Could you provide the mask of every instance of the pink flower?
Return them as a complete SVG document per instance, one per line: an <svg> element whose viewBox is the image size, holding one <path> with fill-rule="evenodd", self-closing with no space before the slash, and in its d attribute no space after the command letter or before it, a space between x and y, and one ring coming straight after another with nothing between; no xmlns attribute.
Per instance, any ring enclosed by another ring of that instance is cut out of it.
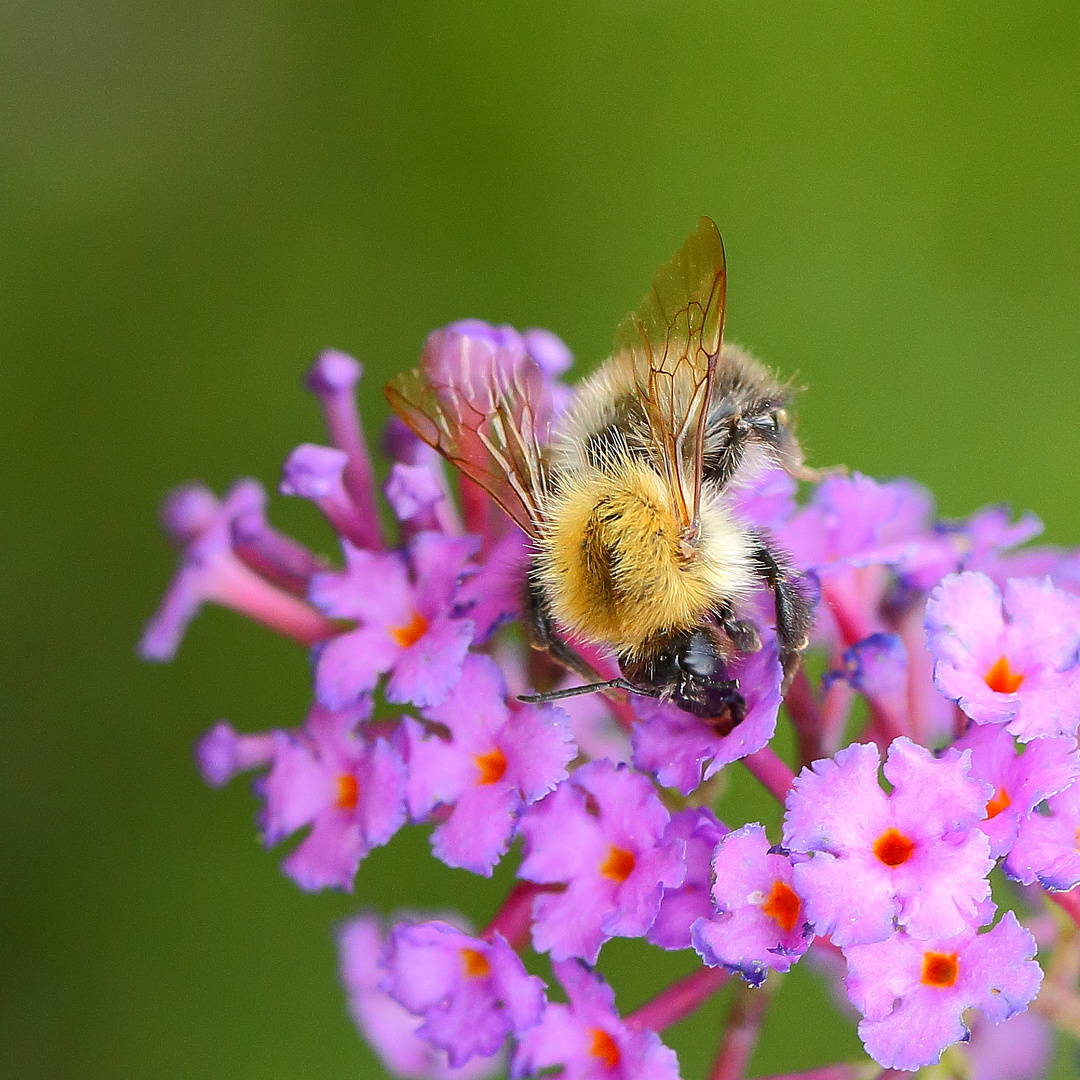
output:
<svg viewBox="0 0 1080 1080"><path fill-rule="evenodd" d="M604 942L614 936L633 937L645 935L656 918L664 888L678 887L684 879L683 841L664 835L670 817L648 779L623 767L602 760L581 767L550 794L524 812L520 828L525 840L524 858L517 874L532 882L566 884L565 891L540 895L534 903L533 943L538 952L550 951L554 961L577 956L594 963Z"/></svg>
<svg viewBox="0 0 1080 1080"><path fill-rule="evenodd" d="M1023 742L1044 736L1075 735L1080 718L1080 599L1058 590L1047 580L1017 578L1007 582L1004 599L991 579L982 574L968 573L947 576L933 591L927 603L926 618L928 645L935 658L934 680L939 690L979 724L1000 723Z"/></svg>
<svg viewBox="0 0 1080 1080"><path fill-rule="evenodd" d="M950 749L939 759L905 737L893 741L884 770L893 790L887 796L878 783L879 755L875 746L855 744L799 773L788 799L784 827L784 846L793 852L812 853L811 859L794 867L795 888L805 904L807 918L819 934L830 934L837 945L882 941L891 936L897 923L916 939L949 936L985 922L993 910L986 876L993 865L986 836L974 827L984 817L990 786L968 777L969 755Z"/></svg>
<svg viewBox="0 0 1080 1080"><path fill-rule="evenodd" d="M1042 979L1041 969L1033 960L1037 947L1030 933L1019 925L1013 912L1007 912L995 928L980 935L971 928L953 937L918 940L900 932L879 943L848 946L844 951L849 967L846 983L850 999L864 1016L858 1029L868 1053L883 1067L912 1070L937 1062L944 1048L968 1036L962 1013L969 1008L979 1008L990 1022L999 1022L1023 1010L1034 998Z"/></svg>

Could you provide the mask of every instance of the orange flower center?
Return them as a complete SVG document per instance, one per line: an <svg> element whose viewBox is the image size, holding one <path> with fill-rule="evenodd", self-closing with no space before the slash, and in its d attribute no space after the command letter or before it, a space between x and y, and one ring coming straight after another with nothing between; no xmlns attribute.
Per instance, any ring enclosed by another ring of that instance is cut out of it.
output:
<svg viewBox="0 0 1080 1080"><path fill-rule="evenodd" d="M390 628L390 634L400 647L409 648L427 632L429 624L426 618L414 611L411 618L407 625Z"/></svg>
<svg viewBox="0 0 1080 1080"><path fill-rule="evenodd" d="M924 954L921 982L925 985L944 988L953 986L957 980L959 971L958 962L958 953L938 953L929 951Z"/></svg>
<svg viewBox="0 0 1080 1080"><path fill-rule="evenodd" d="M914 849L914 843L895 829L890 829L879 836L872 849L876 857L884 864L891 867L899 866L908 860Z"/></svg>
<svg viewBox="0 0 1080 1080"><path fill-rule="evenodd" d="M1011 805L1010 797L1004 788L999 788L997 792L990 800L987 805L986 812L986 820L991 820Z"/></svg>
<svg viewBox="0 0 1080 1080"><path fill-rule="evenodd" d="M597 1028L592 1028L592 1041L590 1049L592 1055L602 1060L607 1067L614 1068L618 1065L621 1057L619 1049L610 1035L604 1030Z"/></svg>
<svg viewBox="0 0 1080 1080"><path fill-rule="evenodd" d="M491 974L490 964L486 957L479 951L469 948L463 948L460 950L466 975L470 977L485 977Z"/></svg>
<svg viewBox="0 0 1080 1080"><path fill-rule="evenodd" d="M1024 675L1013 671L1006 656L1003 653L986 674L984 678L987 686L993 691L998 693L1009 694L1016 692L1024 681Z"/></svg>
<svg viewBox="0 0 1080 1080"><path fill-rule="evenodd" d="M632 872L635 866L635 856L630 852L611 845L606 859L600 868L600 872L606 877L619 883L624 882Z"/></svg>
<svg viewBox="0 0 1080 1080"><path fill-rule="evenodd" d="M336 804L338 808L345 810L354 810L358 803L359 788L357 778L351 774L340 774L337 779L337 793Z"/></svg>
<svg viewBox="0 0 1080 1080"><path fill-rule="evenodd" d="M772 887L771 893L762 907L762 911L768 916L775 920L785 932L790 932L798 920L801 912L801 904L799 898L791 888L781 881L777 880Z"/></svg>
<svg viewBox="0 0 1080 1080"><path fill-rule="evenodd" d="M475 756L474 761L480 772L479 784L486 785L500 781L507 770L507 761L504 754L498 747L487 753Z"/></svg>

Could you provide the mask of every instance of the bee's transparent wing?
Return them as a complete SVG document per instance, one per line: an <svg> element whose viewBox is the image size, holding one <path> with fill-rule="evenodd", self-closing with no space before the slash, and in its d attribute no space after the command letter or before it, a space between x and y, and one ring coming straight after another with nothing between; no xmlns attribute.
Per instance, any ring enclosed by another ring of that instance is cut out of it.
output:
<svg viewBox="0 0 1080 1080"><path fill-rule="evenodd" d="M390 405L419 438L430 445L468 477L486 490L524 531L535 536L542 520L547 479L545 448L549 435L552 415L550 395L539 367L526 355L447 330L430 335L418 368L395 377L384 389Z"/></svg>
<svg viewBox="0 0 1080 1080"><path fill-rule="evenodd" d="M726 293L724 248L714 221L702 216L695 230L674 257L656 271L650 291L636 312L629 313L618 326L613 351L614 364L631 364L673 503L685 527L696 525L701 494L705 424L711 383L721 345Z"/></svg>

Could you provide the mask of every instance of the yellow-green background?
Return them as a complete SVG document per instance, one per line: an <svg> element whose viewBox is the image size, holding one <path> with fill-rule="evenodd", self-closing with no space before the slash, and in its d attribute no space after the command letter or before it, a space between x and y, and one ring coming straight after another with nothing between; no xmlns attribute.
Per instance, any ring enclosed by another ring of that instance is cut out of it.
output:
<svg viewBox="0 0 1080 1080"><path fill-rule="evenodd" d="M321 346L349 349L367 364L363 409L370 431L386 418L378 386L414 358L427 330L464 315L555 329L573 346L584 371L605 353L614 325L703 212L719 221L729 256L729 334L808 386L798 410L812 460L928 482L949 514L1002 498L1041 514L1054 541L1078 542L1077 433L1080 410L1080 9L1074 4L678 2L469 3L39 0L0 9L0 514L2 643L0 770L0 1073L15 1078L264 1078L375 1076L375 1067L344 1015L329 929L360 904L459 906L483 919L504 887L440 868L415 829L363 865L354 897L301 895L256 843L245 782L215 794L199 782L189 760L193 738L222 715L248 730L299 722L309 693L305 655L230 615L213 611L196 623L171 667L139 665L132 647L169 576L173 559L154 527L156 500L171 484L199 476L219 488L240 473L274 483L281 459L296 442L323 438L317 412L298 377ZM776 998L755 1073L826 1063L856 1049L850 1026L820 1009L821 986L800 971ZM633 945L606 949L623 1006L632 1007L687 958L643 966ZM703 1074L720 1013L715 1008L674 1035L689 1079ZM307 506L275 499L275 520L324 546L330 539Z"/></svg>

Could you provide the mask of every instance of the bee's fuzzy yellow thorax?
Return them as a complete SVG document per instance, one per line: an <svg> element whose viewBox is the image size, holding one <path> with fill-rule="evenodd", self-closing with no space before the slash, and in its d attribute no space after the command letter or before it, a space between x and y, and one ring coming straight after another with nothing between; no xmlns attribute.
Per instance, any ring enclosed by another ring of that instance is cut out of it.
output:
<svg viewBox="0 0 1080 1080"><path fill-rule="evenodd" d="M556 620L571 632L631 655L656 633L693 628L721 600L739 598L752 588L745 538L721 508L703 499L699 536L693 556L686 559L681 527L662 477L645 462L623 460L603 470L590 469L566 479L551 504L547 528L538 540L537 571Z"/></svg>

